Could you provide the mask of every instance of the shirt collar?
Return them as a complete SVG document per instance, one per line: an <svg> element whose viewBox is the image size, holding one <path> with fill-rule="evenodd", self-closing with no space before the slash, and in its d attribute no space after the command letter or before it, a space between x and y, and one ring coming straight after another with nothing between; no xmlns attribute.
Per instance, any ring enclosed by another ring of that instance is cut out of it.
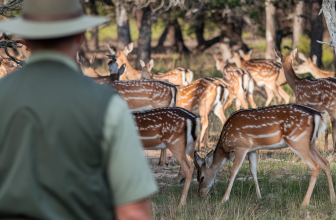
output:
<svg viewBox="0 0 336 220"><path fill-rule="evenodd" d="M31 54L31 55L26 62L28 64L34 63L37 62L44 60L50 60L54 61L59 62L78 72L79 70L78 66L76 62L66 55L62 53L56 51L50 50L40 50L42 51L37 51Z"/></svg>

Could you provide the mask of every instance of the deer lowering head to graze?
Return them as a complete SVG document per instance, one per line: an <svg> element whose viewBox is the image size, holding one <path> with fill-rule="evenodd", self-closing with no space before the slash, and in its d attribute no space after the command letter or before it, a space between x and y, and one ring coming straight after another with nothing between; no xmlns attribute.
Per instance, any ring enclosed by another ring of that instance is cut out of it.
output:
<svg viewBox="0 0 336 220"><path fill-rule="evenodd" d="M151 74L151 70L154 64L153 60L151 59L147 65L146 65L144 61L140 60L140 64L142 68L141 76L140 78L141 80L148 79L153 79L152 75Z"/></svg>
<svg viewBox="0 0 336 220"><path fill-rule="evenodd" d="M259 60L255 59L253 60L249 60L250 56L248 55L244 55L241 50L240 55L238 53L234 53L234 56L228 62L234 63L240 68L245 68L247 69L258 86L264 86L267 94L267 98L265 106L269 105L275 94L279 102L284 98L285 103L289 103L289 95L285 92L281 86L283 83L278 82L279 76L282 68L281 64L274 60Z"/></svg>
<svg viewBox="0 0 336 220"><path fill-rule="evenodd" d="M222 60L222 56L214 55L214 58L216 62L216 66L217 70L221 72L225 81L230 85L228 88L230 93L228 101L224 104L224 110L231 104L234 98L236 98L236 109L239 110L241 104L245 110L249 106L245 100L246 94L253 108L257 107L254 101L253 94L254 86L254 82L251 76L247 70L243 68L234 67L230 65Z"/></svg>
<svg viewBox="0 0 336 220"><path fill-rule="evenodd" d="M294 49L289 56L284 58L279 50L275 50L276 55L282 62L287 82L292 89L294 93L296 99L296 103L306 105L311 107L315 109L320 112L326 110L329 114L331 116L332 128L333 145L335 150L336 144L336 82L336 78L323 78L319 79L309 78L300 79L295 73L292 67L292 63L297 53L297 49ZM327 134L326 132L325 141L325 149L329 148L328 147Z"/></svg>
<svg viewBox="0 0 336 220"><path fill-rule="evenodd" d="M133 117L135 120L142 143L145 150L169 149L175 157L181 168L178 177L180 182L185 176L185 182L184 187L180 201L180 207L185 204L194 169L192 162L188 161L187 155L194 159L195 146L199 127L199 120L194 114L182 108L172 107L174 108L163 108L140 112L133 112Z"/></svg>
<svg viewBox="0 0 336 220"><path fill-rule="evenodd" d="M300 64L295 71L295 72L299 74L308 73L308 72L312 74L314 78L318 79L323 78L334 77L335 72L324 71L318 68L316 65L317 56L315 55L313 55L313 60L312 60L309 58L305 57L305 56L303 53L299 52L298 55L299 58L305 62L301 64Z"/></svg>
<svg viewBox="0 0 336 220"><path fill-rule="evenodd" d="M162 74L152 74L151 71L154 65L154 60L153 62L152 58L146 66L146 70L145 71L142 65L143 69L139 71L133 68L128 61L127 56L133 49L133 43L131 43L122 51L117 50L113 45L108 45L111 55L116 57L118 65L119 66L124 63L128 66L127 70L120 80L134 80L145 79L151 79L166 81L174 84L179 86L183 85L187 85L191 83L193 79L193 72L188 69L181 68L177 68L166 73ZM148 72L150 74L144 74L144 71Z"/></svg>
<svg viewBox="0 0 336 220"><path fill-rule="evenodd" d="M325 111L321 113L309 107L295 104L289 104L255 109L241 110L234 113L229 117L223 128L217 145L214 151L211 151L203 160L195 151L195 158L194 162L198 171L197 174L197 179L199 183L199 194L206 195L212 187L218 171L220 167L226 163L234 156L234 161L231 170L231 174L229 184L221 202L228 201L235 178L246 156L248 156L251 173L255 183L258 197L261 198L257 175L257 150L267 149L271 150L289 147L294 152L307 164L312 173L310 183L306 194L302 204L304 206L309 204L310 198L321 168L326 176L329 188L330 196L330 200L334 202L335 196L329 162L321 156L315 144L315 140L324 132L327 126L328 115Z"/></svg>

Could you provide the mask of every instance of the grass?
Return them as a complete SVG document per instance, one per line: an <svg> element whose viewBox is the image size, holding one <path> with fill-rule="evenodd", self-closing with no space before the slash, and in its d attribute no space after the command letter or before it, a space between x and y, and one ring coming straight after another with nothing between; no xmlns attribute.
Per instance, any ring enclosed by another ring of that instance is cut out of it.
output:
<svg viewBox="0 0 336 220"><path fill-rule="evenodd" d="M329 193L326 179L322 171L316 183L311 199L310 204L307 208L300 208L309 183L311 174L306 164L301 161L296 155L287 150L279 150L265 157L259 153L258 164L258 180L261 192L262 198L258 200L255 189L255 185L251 177L248 161L245 161L238 173L228 202L221 204L221 200L227 187L230 174L231 163L222 167L218 174L214 185L206 198L199 197L198 191L198 184L194 178L189 191L186 205L180 210L177 209L178 204L183 187L183 184L177 184L170 186L165 186L160 188L160 192L152 197L154 219L307 219L336 219L336 206L330 203ZM336 164L331 164L332 173L335 174L336 168ZM336 176L333 174L333 182L336 182ZM196 171L193 177L196 178Z"/></svg>

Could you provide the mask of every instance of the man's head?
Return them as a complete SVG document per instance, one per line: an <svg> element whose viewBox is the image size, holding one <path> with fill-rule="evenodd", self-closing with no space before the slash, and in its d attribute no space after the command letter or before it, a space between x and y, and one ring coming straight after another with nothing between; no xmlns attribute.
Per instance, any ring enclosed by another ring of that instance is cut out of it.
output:
<svg viewBox="0 0 336 220"><path fill-rule="evenodd" d="M83 34L88 28L92 28L109 20L108 19L95 16L89 16L85 15L82 5L79 0L25 0L21 13L22 17L20 17L0 22L0 31L8 32L21 37L26 41L27 45L32 51L36 50L45 49L59 50L61 52L68 51L75 60L76 53L74 51L78 49L83 39Z"/></svg>

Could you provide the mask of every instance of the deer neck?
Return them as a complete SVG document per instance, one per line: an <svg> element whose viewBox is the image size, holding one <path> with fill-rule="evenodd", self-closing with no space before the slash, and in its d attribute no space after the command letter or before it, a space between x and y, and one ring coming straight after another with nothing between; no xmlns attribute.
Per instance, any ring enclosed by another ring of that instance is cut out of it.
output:
<svg viewBox="0 0 336 220"><path fill-rule="evenodd" d="M217 172L220 167L225 164L230 160L230 154L229 152L225 152L223 148L220 144L221 140L219 140L216 148L214 152L213 161L213 162L210 167L210 169L216 172Z"/></svg>
<svg viewBox="0 0 336 220"><path fill-rule="evenodd" d="M133 68L133 66L129 63L128 59L126 59L120 64L118 64L119 67L125 63L127 68L123 75L121 76L125 76L121 78L127 77L129 81L130 80L138 80L142 77L141 76L142 71L141 70L139 71Z"/></svg>
<svg viewBox="0 0 336 220"><path fill-rule="evenodd" d="M285 77L287 82L294 92L295 94L296 92L296 86L295 86L297 82L301 81L301 79L297 77L297 76L294 71L292 67L292 60L288 59L287 58L283 64L283 66Z"/></svg>
<svg viewBox="0 0 336 220"><path fill-rule="evenodd" d="M334 73L332 72L324 71L320 69L315 65L314 64L310 64L309 67L310 70L312 75L315 77L313 78L320 78L333 77Z"/></svg>

